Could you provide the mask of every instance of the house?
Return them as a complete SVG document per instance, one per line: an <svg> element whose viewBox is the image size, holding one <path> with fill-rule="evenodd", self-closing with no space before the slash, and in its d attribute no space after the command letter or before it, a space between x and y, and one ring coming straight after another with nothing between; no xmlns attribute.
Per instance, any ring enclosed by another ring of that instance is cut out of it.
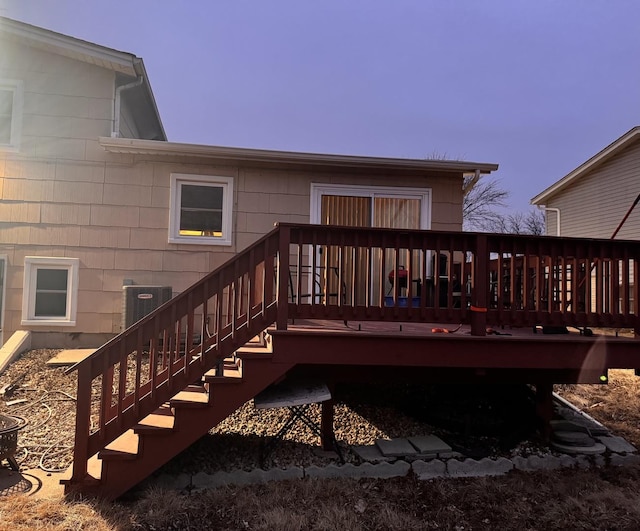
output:
<svg viewBox="0 0 640 531"><path fill-rule="evenodd" d="M462 232L463 177L496 171L496 164L301 153L183 144L167 141L141 58L7 19L0 19L0 218L0 270L3 274L3 331L31 330L33 346L102 345L70 370L77 371L76 422L73 467L64 482L68 490L114 498L121 495L276 381L313 376L331 388L338 383L385 381L497 383L516 382L534 384L542 434L549 435L554 383L595 383L605 381L608 368L639 368L638 339L573 334L557 338L535 333L538 325L627 327L640 334L640 315L629 302L640 297L631 279L640 262L640 242ZM583 301L594 293L566 279L594 267L595 298L590 311L566 301ZM323 445L332 439L332 404L325 400L322 407Z"/></svg>
<svg viewBox="0 0 640 531"><path fill-rule="evenodd" d="M547 234L561 236L604 238L611 238L620 224L631 209L640 192L640 125L630 130L565 176L531 199L531 203L545 209ZM640 208L634 208L616 235L617 239L640 239Z"/></svg>
<svg viewBox="0 0 640 531"><path fill-rule="evenodd" d="M15 330L31 330L33 346L98 346L173 294L179 293L272 229L275 222L316 223L460 231L463 173L485 174L498 169L496 164L432 160L416 160L286 152L174 143L167 140L142 58L5 18L0 18L0 99L0 274L2 291L0 321L5 342Z"/></svg>

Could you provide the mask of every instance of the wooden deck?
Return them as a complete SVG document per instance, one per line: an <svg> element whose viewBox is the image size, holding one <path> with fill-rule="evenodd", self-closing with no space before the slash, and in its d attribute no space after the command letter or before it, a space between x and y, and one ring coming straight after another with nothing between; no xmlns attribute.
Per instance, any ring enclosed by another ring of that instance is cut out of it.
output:
<svg viewBox="0 0 640 531"><path fill-rule="evenodd" d="M334 366L334 379L347 379L340 367L346 365L360 366L358 373L365 374L374 367L402 367L420 370L422 377L440 381L448 368L448 380L454 381L471 379L489 381L516 380L534 383L542 378L557 383L604 383L608 368L640 368L640 338L622 337L596 332L591 336L570 328L567 334L548 334L540 327L512 327L488 328L485 336L472 336L470 325L453 326L440 323L420 323L364 321L297 320L284 330L271 329L275 362L325 366L324 373L328 373L326 366ZM407 371L400 371L404 378ZM438 369L429 373L428 369Z"/></svg>
<svg viewBox="0 0 640 531"><path fill-rule="evenodd" d="M640 242L327 226L281 224L271 232L104 345L71 369L78 372L76 431L73 471L66 488L115 498L163 464L272 383L297 374L323 378L329 386L342 382L416 382L533 383L542 433L547 435L553 411L553 383L606 383L608 368L640 369L640 284L636 281L640 267ZM610 327L632 329L634 338L581 334L574 327ZM131 440L137 441L125 460L108 449ZM165 426L145 426L164 411L175 418ZM569 328L569 334L534 333L538 326ZM329 433L331 417L329 407L323 413L323 432ZM242 348L257 335L266 339L264 345Z"/></svg>

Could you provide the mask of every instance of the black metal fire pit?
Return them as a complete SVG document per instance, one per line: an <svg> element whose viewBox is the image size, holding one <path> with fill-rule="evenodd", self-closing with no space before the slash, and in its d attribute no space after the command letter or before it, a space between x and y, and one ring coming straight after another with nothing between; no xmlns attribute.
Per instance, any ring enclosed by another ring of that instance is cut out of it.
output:
<svg viewBox="0 0 640 531"><path fill-rule="evenodd" d="M9 416L0 414L0 463L5 459L9 462L9 466L14 470L18 472L19 468L14 456L17 450L18 431L26 425L26 420L20 417L14 416Z"/></svg>

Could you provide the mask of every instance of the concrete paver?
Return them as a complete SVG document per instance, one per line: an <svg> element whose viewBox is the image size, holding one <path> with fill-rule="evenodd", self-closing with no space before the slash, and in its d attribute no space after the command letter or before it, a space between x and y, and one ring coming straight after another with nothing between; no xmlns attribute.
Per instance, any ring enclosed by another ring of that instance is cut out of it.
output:
<svg viewBox="0 0 640 531"><path fill-rule="evenodd" d="M437 459L425 462L421 460L417 460L412 463L412 469L419 480L427 480L439 477L444 477L447 473L447 466L445 462Z"/></svg>
<svg viewBox="0 0 640 531"><path fill-rule="evenodd" d="M591 446L573 446L553 441L550 444L551 448L558 451L569 454L574 454L595 455L604 453L606 449L605 445L600 443L595 443Z"/></svg>
<svg viewBox="0 0 640 531"><path fill-rule="evenodd" d="M418 452L414 446L405 438L399 438L395 439L379 439L374 442L383 455L390 457L409 456L418 454Z"/></svg>
<svg viewBox="0 0 640 531"><path fill-rule="evenodd" d="M569 431L580 432L588 434L589 433L588 429L584 426L578 423L567 420L555 419L550 421L551 428L553 432L560 431Z"/></svg>
<svg viewBox="0 0 640 531"><path fill-rule="evenodd" d="M494 459L484 458L478 461L472 459L468 459L463 461L451 460L447 461L447 471L450 476L455 477L478 477L502 475L505 474L514 468L514 464L509 459L503 458Z"/></svg>
<svg viewBox="0 0 640 531"><path fill-rule="evenodd" d="M543 456L532 455L528 457L516 456L511 459L516 469L524 471L553 470L562 468L575 466L579 462L573 457L568 455L560 456L549 455Z"/></svg>
<svg viewBox="0 0 640 531"><path fill-rule="evenodd" d="M370 462L374 463L381 462L386 462L394 460L395 458L383 455L379 448L375 445L369 445L365 446L354 446L350 449L361 459L366 462Z"/></svg>
<svg viewBox="0 0 640 531"><path fill-rule="evenodd" d="M450 454L452 450L451 446L435 435L421 435L421 436L408 437L409 442L417 449L419 454L433 456L440 456L443 454Z"/></svg>
<svg viewBox="0 0 640 531"><path fill-rule="evenodd" d="M314 465L304 468L304 475L308 477L319 478L337 478L341 477L354 478L382 478L401 477L406 476L411 468L410 464L404 461L397 461L393 463L384 462L376 464L366 463L357 466L349 463L344 465L337 465L331 464L325 467L319 467Z"/></svg>
<svg viewBox="0 0 640 531"><path fill-rule="evenodd" d="M598 441L603 444L609 451L619 453L633 453L637 451L637 449L623 438L618 436L602 436L598 437Z"/></svg>
<svg viewBox="0 0 640 531"><path fill-rule="evenodd" d="M618 454L612 454L610 460L610 464L613 466L634 466L640 464L640 456L633 454L620 455Z"/></svg>
<svg viewBox="0 0 640 531"><path fill-rule="evenodd" d="M554 440L562 444L573 446L592 446L595 444L595 440L585 433L577 431L553 431L552 436Z"/></svg>

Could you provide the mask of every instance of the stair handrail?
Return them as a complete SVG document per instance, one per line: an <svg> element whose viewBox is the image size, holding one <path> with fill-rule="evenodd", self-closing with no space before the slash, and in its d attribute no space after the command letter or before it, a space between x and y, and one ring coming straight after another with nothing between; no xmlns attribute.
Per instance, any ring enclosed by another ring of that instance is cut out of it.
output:
<svg viewBox="0 0 640 531"><path fill-rule="evenodd" d="M288 229L282 230L277 225L274 229L191 286L107 342L86 358L66 370L66 374L77 372L77 401L72 483L82 483L87 477L87 463L91 456L141 420L190 383L189 378L200 378L207 370L222 366L222 360L276 321L277 316L286 323L286 304L278 305L278 297L286 296L286 280L282 280L288 269L288 242L282 239L288 236ZM177 334L170 334L168 342L162 342L162 349L173 344L178 352L182 319L187 319L187 331L184 335L184 367L169 360L164 378L158 379L155 369L160 330L170 330L177 324ZM125 394L122 390L127 379L121 369L116 404L112 405L114 371L115 367L126 368L127 355L136 351L136 380L133 392ZM194 325L194 309L203 304L205 313L207 301L215 296L217 301L214 323L218 328L212 332L208 329L209 319L203 316L199 346L191 339ZM98 430L91 432L92 398L92 383L95 377L102 377ZM154 370L149 369L152 379L141 385L141 349L149 344L149 364L154 355ZM252 303L258 295L252 294L258 284L256 276L261 264L263 273L261 302L254 307ZM224 326L222 302L226 296L231 307L230 323ZM246 294L249 304L244 318L236 310L243 308L239 302ZM250 286L246 289L238 279L248 278ZM195 357L200 363L192 362Z"/></svg>

